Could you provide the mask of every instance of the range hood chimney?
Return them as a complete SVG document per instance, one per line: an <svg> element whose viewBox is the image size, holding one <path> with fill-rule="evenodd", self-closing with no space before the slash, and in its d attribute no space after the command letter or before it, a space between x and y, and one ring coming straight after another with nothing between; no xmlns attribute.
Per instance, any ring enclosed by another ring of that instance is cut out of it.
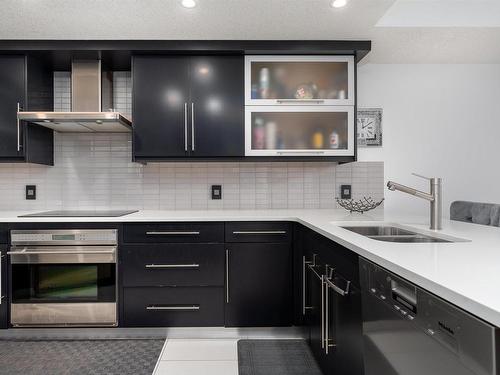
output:
<svg viewBox="0 0 500 375"><path fill-rule="evenodd" d="M71 112L18 112L17 116L19 120L30 122L61 132L87 133L92 132L130 132L132 128L131 121L123 115L113 110L112 72L101 72L101 60L73 60L71 75Z"/></svg>

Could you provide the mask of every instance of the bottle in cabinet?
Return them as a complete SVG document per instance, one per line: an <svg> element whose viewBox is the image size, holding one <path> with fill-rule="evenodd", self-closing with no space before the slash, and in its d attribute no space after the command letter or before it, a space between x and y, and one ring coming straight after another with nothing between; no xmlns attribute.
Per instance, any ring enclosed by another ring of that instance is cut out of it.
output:
<svg viewBox="0 0 500 375"><path fill-rule="evenodd" d="M322 130L318 128L313 134L312 137L312 145L314 149L320 149L324 147L324 136Z"/></svg>
<svg viewBox="0 0 500 375"><path fill-rule="evenodd" d="M266 123L265 130L265 148L268 149L276 149L277 147L277 125L274 121L270 121Z"/></svg>
<svg viewBox="0 0 500 375"><path fill-rule="evenodd" d="M256 118L255 120L255 124L253 128L252 141L252 147L255 149L264 149L265 145L265 135L264 120L261 118Z"/></svg>
<svg viewBox="0 0 500 375"><path fill-rule="evenodd" d="M340 139L339 134L337 131L333 130L330 135L329 138L329 148L332 149L338 149L340 145Z"/></svg>
<svg viewBox="0 0 500 375"><path fill-rule="evenodd" d="M259 76L260 88L259 92L260 96L261 99L265 99L269 98L270 84L270 73L269 68L261 68Z"/></svg>

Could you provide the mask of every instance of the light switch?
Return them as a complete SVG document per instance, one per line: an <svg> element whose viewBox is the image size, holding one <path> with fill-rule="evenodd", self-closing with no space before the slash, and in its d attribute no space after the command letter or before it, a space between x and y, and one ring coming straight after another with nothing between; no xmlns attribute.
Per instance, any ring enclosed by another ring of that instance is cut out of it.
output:
<svg viewBox="0 0 500 375"><path fill-rule="evenodd" d="M213 200L218 200L222 199L222 185L212 185L211 188L211 195Z"/></svg>
<svg viewBox="0 0 500 375"><path fill-rule="evenodd" d="M341 185L341 199L351 199L352 195L352 189L351 185Z"/></svg>
<svg viewBox="0 0 500 375"><path fill-rule="evenodd" d="M36 200L36 185L26 185L26 200Z"/></svg>

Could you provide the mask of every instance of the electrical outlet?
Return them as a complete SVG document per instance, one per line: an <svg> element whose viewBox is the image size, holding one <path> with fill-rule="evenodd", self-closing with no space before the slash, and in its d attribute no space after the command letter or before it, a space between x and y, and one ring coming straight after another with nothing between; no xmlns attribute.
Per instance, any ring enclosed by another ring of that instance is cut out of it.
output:
<svg viewBox="0 0 500 375"><path fill-rule="evenodd" d="M222 199L222 185L211 185L211 196L212 200L218 200Z"/></svg>
<svg viewBox="0 0 500 375"><path fill-rule="evenodd" d="M36 200L36 185L26 185L26 193L25 191L26 196L25 200Z"/></svg>
<svg viewBox="0 0 500 375"><path fill-rule="evenodd" d="M352 186L350 185L341 185L341 199L351 199L352 195Z"/></svg>

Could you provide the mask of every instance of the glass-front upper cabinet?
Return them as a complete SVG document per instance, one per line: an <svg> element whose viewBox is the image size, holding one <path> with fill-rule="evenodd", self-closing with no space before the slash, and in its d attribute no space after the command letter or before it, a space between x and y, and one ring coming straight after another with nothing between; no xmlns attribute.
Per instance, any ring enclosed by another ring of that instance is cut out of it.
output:
<svg viewBox="0 0 500 375"><path fill-rule="evenodd" d="M245 93L246 105L354 105L354 56L246 56L245 63Z"/></svg>
<svg viewBox="0 0 500 375"><path fill-rule="evenodd" d="M245 156L354 156L354 106L246 106L245 133Z"/></svg>

